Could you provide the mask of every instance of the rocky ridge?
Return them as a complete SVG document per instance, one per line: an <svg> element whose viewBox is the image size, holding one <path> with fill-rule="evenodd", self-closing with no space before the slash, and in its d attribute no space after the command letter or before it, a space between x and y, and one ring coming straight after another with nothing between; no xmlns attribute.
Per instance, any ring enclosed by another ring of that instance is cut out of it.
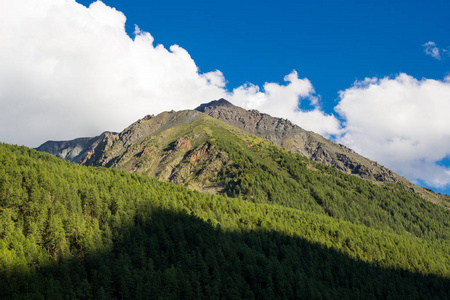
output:
<svg viewBox="0 0 450 300"><path fill-rule="evenodd" d="M384 182L398 182L404 180L400 175L396 174L387 168L358 154L344 145L335 143L313 132L305 130L286 119L278 118L273 117L255 110L248 110L235 106L223 98L200 106L196 110L253 134L295 153L305 156L310 159L339 170L349 174L353 174L361 178Z"/></svg>
<svg viewBox="0 0 450 300"><path fill-rule="evenodd" d="M112 143L117 138L118 134L111 132L105 132L100 135L95 137L85 137L67 141L47 141L36 149L40 151L49 153L63 159L80 164L85 164L86 161L95 159L95 153L100 153L99 149L103 149Z"/></svg>
<svg viewBox="0 0 450 300"><path fill-rule="evenodd" d="M441 203L450 201L450 196L437 194L430 190L419 187L398 174L376 162L362 156L344 145L335 143L314 132L305 130L286 119L273 117L267 114L254 110L247 110L232 104L228 101L224 99L220 99L198 106L196 110L234 126L264 139L295 153L301 154L312 160L341 171L353 175L382 184L386 182L400 184L405 186L413 192L419 193L423 197L428 200L437 203Z"/></svg>

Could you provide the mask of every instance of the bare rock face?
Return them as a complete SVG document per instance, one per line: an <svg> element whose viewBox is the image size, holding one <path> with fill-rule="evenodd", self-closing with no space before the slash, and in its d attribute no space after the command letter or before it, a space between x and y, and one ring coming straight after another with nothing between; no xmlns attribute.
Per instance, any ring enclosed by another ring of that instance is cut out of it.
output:
<svg viewBox="0 0 450 300"><path fill-rule="evenodd" d="M406 179L386 168L356 153L352 150L343 145L335 143L311 131L307 131L285 119L272 117L256 110L246 110L236 106L223 99L200 105L196 110L253 134L269 141L288 150L305 156L310 159L320 163L334 168L349 174L353 174L361 178L384 182L397 182Z"/></svg>

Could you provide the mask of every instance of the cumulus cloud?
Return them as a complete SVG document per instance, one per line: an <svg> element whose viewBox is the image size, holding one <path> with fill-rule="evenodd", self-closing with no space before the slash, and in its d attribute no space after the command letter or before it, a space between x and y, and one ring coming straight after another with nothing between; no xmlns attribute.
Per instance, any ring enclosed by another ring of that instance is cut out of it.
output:
<svg viewBox="0 0 450 300"><path fill-rule="evenodd" d="M321 110L316 97L314 95L315 91L310 81L306 78L302 79L298 78L298 73L295 70L283 79L289 84L285 85L280 85L276 83L266 83L263 88L263 91L257 86L250 84L243 85L233 90L230 99L233 103L244 108L251 109L255 109L273 116L286 118L308 130L310 130L326 136L335 135L340 133L340 125L338 120L332 115L327 115ZM300 101L307 101L316 108L310 111L303 111L299 109Z"/></svg>
<svg viewBox="0 0 450 300"><path fill-rule="evenodd" d="M298 102L301 97L314 98L312 84L306 79L298 79L296 71L285 77L289 83L285 86L274 83L266 83L262 89L252 84L246 84L229 92L226 88L226 79L219 70L201 74L196 64L187 51L178 45L173 45L168 48L154 43L153 35L136 27L135 36L129 37L125 31L126 18L124 14L98 1L91 4L88 8L71 0L15 0L0 2L0 112L0 141L35 146L49 139L57 140L96 135L105 130L119 131L137 119L151 113L158 113L165 110L193 108L202 103L223 97L228 98L234 103L268 112L272 109L279 115L307 123L299 125L326 134L329 129L335 133L336 120L331 116L323 114L318 106L313 112L298 111ZM307 125L317 119L323 119L322 126Z"/></svg>
<svg viewBox="0 0 450 300"><path fill-rule="evenodd" d="M344 134L339 138L339 142L346 144L361 154L376 160L398 172L411 180L422 181L433 187L443 187L450 184L450 168L439 164L440 161L450 156L450 119L448 114L450 110L450 77L440 80L424 79L418 80L406 74L400 74L394 78L369 78L355 83L353 87L340 92L340 101L335 110L345 119Z"/></svg>
<svg viewBox="0 0 450 300"><path fill-rule="evenodd" d="M200 74L196 65L186 50L176 45L167 49L160 45L154 45L153 36L137 29L133 40L126 33L124 27L126 19L122 13L98 1L87 8L73 1L48 0L36 1L3 1L0 19L0 99L2 105L0 139L34 146L48 139L65 139L83 135L97 134L104 130L120 130L132 122L148 113L159 112L163 110L189 108L203 101L222 96L223 76L219 71L204 74Z"/></svg>

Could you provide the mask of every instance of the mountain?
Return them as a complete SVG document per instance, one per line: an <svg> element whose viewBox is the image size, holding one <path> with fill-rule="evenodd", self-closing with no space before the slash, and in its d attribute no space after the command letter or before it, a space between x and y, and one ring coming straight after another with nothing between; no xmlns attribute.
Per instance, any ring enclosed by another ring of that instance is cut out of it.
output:
<svg viewBox="0 0 450 300"><path fill-rule="evenodd" d="M310 133L302 133L316 147L310 156L295 153L201 111L213 113L208 104L196 110L170 111L138 120L120 133L106 132L94 138L82 138L71 141L45 143L38 149L52 153L61 158L24 147L0 144L0 299L181 299L293 299L359 299L448 299L450 294L450 211L445 200L441 206L427 201L403 181L364 179L311 159L323 155L328 163L340 157L331 151L335 145ZM236 120L259 134L266 132L266 139L278 139L280 145L289 145L289 134L302 134L301 130L285 120L262 116L265 121L252 124L245 111L240 112L241 121L235 113L238 109L223 101L226 111L216 105L229 122ZM349 159L359 158L349 150ZM314 146L303 145L304 151Z"/></svg>
<svg viewBox="0 0 450 300"><path fill-rule="evenodd" d="M402 177L388 169L356 153L342 144L337 144L311 131L307 131L285 119L273 117L255 110L246 110L236 106L224 99L220 99L197 107L196 110L232 125L271 142L288 150L302 155L310 159L344 172L348 174L354 174L361 178L385 182L397 182L405 180Z"/></svg>
<svg viewBox="0 0 450 300"><path fill-rule="evenodd" d="M229 125L204 115L192 121L203 123L204 133L214 135L218 143L209 145L227 153L230 159L239 165L235 179L239 181L254 180L256 189L273 188L264 178L270 177L289 191L288 184L301 183L307 185L319 207L331 209L333 217L322 210L300 209L280 203L277 198L259 204L257 197L244 199L245 188L240 197L233 198L196 192L181 186L111 168L80 166L32 149L0 143L0 299L7 299L266 299L448 299L450 293L449 210L404 193L393 185L382 188L358 178L315 163L239 130L227 135ZM381 228L375 219L383 214L374 205L380 198L394 226ZM178 126L191 131L193 137L202 132L183 124L190 112L167 113L166 119L178 114ZM256 152L278 158L279 171L274 178L269 156L255 164ZM122 137L121 143L143 138L131 134ZM356 214L352 221L342 219L349 212ZM347 201L340 203L339 194L346 192ZM290 165L289 174L283 174L283 165ZM342 210L333 210L333 204L337 204ZM248 157L238 151L251 152ZM370 201L362 201L366 194ZM309 201L299 197L298 202ZM158 135L166 131L160 128ZM259 186L255 179L263 181Z"/></svg>
<svg viewBox="0 0 450 300"><path fill-rule="evenodd" d="M106 133L87 143L88 147L75 156L83 165L108 167L148 176L185 186L198 191L229 196L255 203L274 204L328 216L371 227L400 234L406 233L419 237L435 237L450 236L445 230L447 225L446 214L425 201L421 196L403 185L387 182L381 187L378 182L362 179L308 159L304 156L294 153L222 121L195 110L165 112L155 116L147 116L131 125L118 134ZM40 149L55 149L53 141L43 145ZM62 142L61 145L79 145L79 142ZM55 154L73 153L65 148Z"/></svg>
<svg viewBox="0 0 450 300"><path fill-rule="evenodd" d="M348 174L352 174L361 178L383 183L387 182L400 184L404 186L428 200L440 204L450 204L450 196L437 194L430 190L417 186L398 174L383 166L374 161L360 155L342 144L338 144L316 133L305 130L286 119L278 118L273 117L255 110L246 110L232 104L224 99L220 99L198 106L196 110L253 134L295 153L300 154L312 160L339 170Z"/></svg>
<svg viewBox="0 0 450 300"><path fill-rule="evenodd" d="M232 163L227 152L210 142L219 135L222 139L226 135L228 140L235 141L235 137L230 137L230 134L240 137L254 134L270 142L321 164L358 177L381 184L388 183L398 184L432 202L450 207L450 196L441 195L415 185L389 169L356 153L343 145L337 144L317 134L303 129L287 120L273 117L254 110L246 110L234 105L223 99L200 105L195 111L191 110L165 112L155 116L147 116L131 125L120 133L106 132L94 138L82 138L63 142L48 141L36 149L84 165L113 167L152 176L162 180L184 185L202 191L214 193L225 192L225 178L218 179L219 171L227 169ZM207 118L207 116L223 121L219 123Z"/></svg>
<svg viewBox="0 0 450 300"><path fill-rule="evenodd" d="M48 142L39 147L60 157L22 147L0 144L0 298L138 299L159 298L169 299L190 298L200 299L225 298L235 299L320 298L382 298L417 299L448 298L450 273L450 210L425 200L407 186L397 182L380 182L348 174L293 152L197 110L166 112L138 120L119 133L106 132L95 138L84 138L63 142Z"/></svg>

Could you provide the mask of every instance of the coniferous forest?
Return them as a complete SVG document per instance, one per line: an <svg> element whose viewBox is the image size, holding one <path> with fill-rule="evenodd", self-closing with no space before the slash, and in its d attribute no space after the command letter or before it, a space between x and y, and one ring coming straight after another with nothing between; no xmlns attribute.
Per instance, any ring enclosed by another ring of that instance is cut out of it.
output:
<svg viewBox="0 0 450 300"><path fill-rule="evenodd" d="M0 144L0 298L6 299L314 299L450 299L450 214L448 209L432 204L395 185L380 186L317 164L306 163L303 158L274 147L271 152L278 164L289 171L281 175L272 172L261 163L252 163L252 157L239 154L239 148L229 152L236 167L222 173L226 189L223 196L200 193L174 184L164 183L152 178L113 169L79 166L29 148Z"/></svg>

